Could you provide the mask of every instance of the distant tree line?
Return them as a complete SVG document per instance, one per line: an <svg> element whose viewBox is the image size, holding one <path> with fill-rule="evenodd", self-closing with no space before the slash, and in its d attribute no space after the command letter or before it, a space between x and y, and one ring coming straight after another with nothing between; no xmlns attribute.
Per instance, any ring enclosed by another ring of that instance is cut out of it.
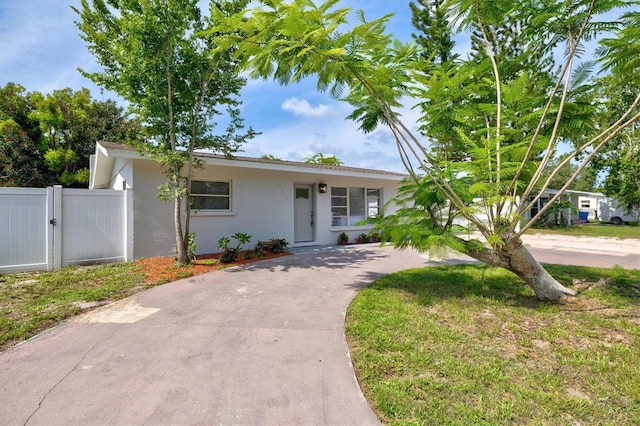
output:
<svg viewBox="0 0 640 426"><path fill-rule="evenodd" d="M139 139L142 129L139 119L130 116L112 100L103 101L92 99L89 90L85 88L75 91L69 88L55 90L51 93L29 92L21 85L11 82L0 88L0 186L31 187L43 187L53 185L62 185L70 187L87 187L89 180L89 160L95 149L96 141L124 142Z"/></svg>

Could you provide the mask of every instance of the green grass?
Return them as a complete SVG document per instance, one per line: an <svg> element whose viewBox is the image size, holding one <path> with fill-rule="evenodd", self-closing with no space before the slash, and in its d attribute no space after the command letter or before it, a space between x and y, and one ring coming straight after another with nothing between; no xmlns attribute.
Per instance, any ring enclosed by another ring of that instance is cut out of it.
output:
<svg viewBox="0 0 640 426"><path fill-rule="evenodd" d="M360 292L347 312L347 335L356 372L365 394L384 423L401 425L444 424L606 424L625 425L640 424L640 270L604 269L548 265L548 271L567 286L575 278L594 283L574 300L558 304L538 302L530 290L508 272L482 265L459 265L409 270L386 276Z"/></svg>
<svg viewBox="0 0 640 426"><path fill-rule="evenodd" d="M113 263L113 264L79 267L67 267L59 271L38 273L20 273L0 275L0 351L19 341L24 340L53 325L80 312L79 302L115 300L131 295L145 288L144 277L136 271L133 263Z"/></svg>
<svg viewBox="0 0 640 426"><path fill-rule="evenodd" d="M577 236L598 237L623 238L640 239L640 226L620 225L619 226L608 224L581 224L569 227L561 227L559 226L551 229L531 228L525 233L530 234L556 234Z"/></svg>

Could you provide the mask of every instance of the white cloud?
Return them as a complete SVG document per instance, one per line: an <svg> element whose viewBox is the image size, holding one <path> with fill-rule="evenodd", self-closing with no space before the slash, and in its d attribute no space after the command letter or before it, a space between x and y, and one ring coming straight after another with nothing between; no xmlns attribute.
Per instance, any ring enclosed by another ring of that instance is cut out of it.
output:
<svg viewBox="0 0 640 426"><path fill-rule="evenodd" d="M285 100L281 105L282 109L286 111L292 112L295 116L314 117L322 117L327 115L332 109L328 106L323 104L319 104L315 107L311 105L308 101L299 99L295 97Z"/></svg>

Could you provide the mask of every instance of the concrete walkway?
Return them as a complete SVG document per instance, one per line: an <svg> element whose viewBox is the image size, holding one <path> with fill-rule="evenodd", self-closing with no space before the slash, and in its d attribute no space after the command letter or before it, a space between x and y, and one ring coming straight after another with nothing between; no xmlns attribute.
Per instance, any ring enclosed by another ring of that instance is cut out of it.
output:
<svg viewBox="0 0 640 426"><path fill-rule="evenodd" d="M209 273L158 287L88 313L0 354L0 425L47 424L195 424L290 425L329 424L344 425L379 424L361 393L353 372L343 330L346 309L358 290L384 274L403 269L434 264L425 257L410 250L399 252L389 247L370 245L344 248L300 249L294 255ZM632 254L622 253L637 263L636 246L631 245ZM559 257L557 244L546 250ZM466 258L454 255L452 262L466 262ZM592 261L583 257L582 261L588 265Z"/></svg>

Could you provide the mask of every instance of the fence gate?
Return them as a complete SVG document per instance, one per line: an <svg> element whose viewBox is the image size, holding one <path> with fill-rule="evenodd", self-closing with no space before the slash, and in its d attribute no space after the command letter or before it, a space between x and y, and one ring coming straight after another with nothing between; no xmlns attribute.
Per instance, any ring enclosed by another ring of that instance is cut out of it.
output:
<svg viewBox="0 0 640 426"><path fill-rule="evenodd" d="M0 188L0 273L37 270L50 270L73 264L133 260L133 214L132 191L64 189L58 185L44 189L34 188Z"/></svg>

